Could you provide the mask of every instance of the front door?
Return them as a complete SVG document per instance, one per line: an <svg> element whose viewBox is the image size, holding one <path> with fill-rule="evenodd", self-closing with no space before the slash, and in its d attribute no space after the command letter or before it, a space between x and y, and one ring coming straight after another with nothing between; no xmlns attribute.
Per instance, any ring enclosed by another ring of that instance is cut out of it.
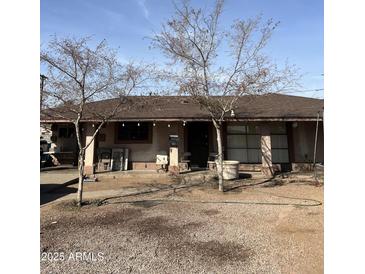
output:
<svg viewBox="0 0 365 274"><path fill-rule="evenodd" d="M191 154L190 160L192 167L207 167L207 163L209 151L209 122L192 122L188 124L188 150Z"/></svg>

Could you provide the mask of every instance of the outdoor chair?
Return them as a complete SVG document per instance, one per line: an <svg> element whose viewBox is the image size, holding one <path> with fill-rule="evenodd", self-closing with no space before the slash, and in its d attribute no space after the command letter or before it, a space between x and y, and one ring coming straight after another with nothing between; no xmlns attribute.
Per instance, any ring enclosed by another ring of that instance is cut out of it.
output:
<svg viewBox="0 0 365 274"><path fill-rule="evenodd" d="M162 171L167 172L168 164L168 157L167 153L161 152L159 153L161 154L157 154L156 157L156 171L158 172Z"/></svg>
<svg viewBox="0 0 365 274"><path fill-rule="evenodd" d="M180 167L184 170L189 170L191 169L191 165L190 161L191 153L189 152L184 152L183 156L180 161Z"/></svg>

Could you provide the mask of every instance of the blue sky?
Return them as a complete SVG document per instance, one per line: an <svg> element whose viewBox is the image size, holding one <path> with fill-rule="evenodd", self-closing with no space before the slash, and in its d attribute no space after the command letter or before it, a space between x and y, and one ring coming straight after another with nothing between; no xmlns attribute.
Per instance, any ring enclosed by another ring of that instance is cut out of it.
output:
<svg viewBox="0 0 365 274"><path fill-rule="evenodd" d="M173 13L173 3L169 0L45 0L41 0L41 44L46 44L52 34L59 36L69 35L74 36L85 36L92 35L95 41L99 41L105 38L112 47L119 49L121 61L130 60L142 60L148 62L161 62L163 57L158 50L149 48L150 42L146 37L151 35L153 31L158 32L162 22L166 21ZM223 14L221 19L222 25L228 26L237 18L244 18L253 17L262 14L264 19L272 18L280 23L267 47L267 51L275 62L282 65L287 59L290 64L294 64L299 67L303 76L301 82L302 86L301 90L310 90L323 88L323 0L226 0ZM323 91L300 92L297 95L323 98ZM201 7L212 7L214 1L210 0L191 1Z"/></svg>

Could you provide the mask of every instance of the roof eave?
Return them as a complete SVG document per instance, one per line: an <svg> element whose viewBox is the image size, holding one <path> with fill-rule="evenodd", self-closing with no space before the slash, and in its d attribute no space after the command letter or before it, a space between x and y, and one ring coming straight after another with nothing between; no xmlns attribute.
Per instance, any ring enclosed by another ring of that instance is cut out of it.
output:
<svg viewBox="0 0 365 274"><path fill-rule="evenodd" d="M285 121L289 122L302 121L316 121L318 117L250 117L243 117L231 118L225 118L225 121L258 121L262 122L269 121L269 122L276 121ZM184 121L188 122L197 121L211 121L211 119L206 117L198 118L190 118L192 117L186 118L183 117L179 118L137 118L111 119L107 121L109 122L132 121L146 121L167 122ZM39 122L44 123L71 123L71 120L58 120L46 119ZM81 122L102 122L98 119L88 119L86 120L81 120ZM323 117L319 117L319 121L323 121Z"/></svg>

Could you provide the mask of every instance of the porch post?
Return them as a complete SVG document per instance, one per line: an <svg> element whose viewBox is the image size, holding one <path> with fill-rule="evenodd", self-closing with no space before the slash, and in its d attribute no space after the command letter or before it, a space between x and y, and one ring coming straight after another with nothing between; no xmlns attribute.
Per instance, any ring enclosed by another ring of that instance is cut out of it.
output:
<svg viewBox="0 0 365 274"><path fill-rule="evenodd" d="M170 147L169 151L169 172L173 174L178 174L179 172L178 154L178 147Z"/></svg>
<svg viewBox="0 0 365 274"><path fill-rule="evenodd" d="M179 172L179 141L179 136L174 134L172 136L170 133L169 138L169 147L170 145L169 152L169 166L168 168L170 173L173 174L178 174ZM178 128L175 128L177 129L173 131L178 133ZM177 127L179 126L177 125L176 125Z"/></svg>
<svg viewBox="0 0 365 274"><path fill-rule="evenodd" d="M262 164L262 168L261 170L264 175L269 177L273 176L274 172L273 171L272 161L271 144L271 140L270 131L267 129L263 129L261 137L261 144Z"/></svg>
<svg viewBox="0 0 365 274"><path fill-rule="evenodd" d="M287 134L288 148L288 152L290 167L290 171L293 170L293 165L295 162L295 156L294 145L294 141L293 122L287 122L286 125Z"/></svg>
<svg viewBox="0 0 365 274"><path fill-rule="evenodd" d="M85 166L84 171L85 175L90 175L94 174L94 154L95 142L95 138L90 144L88 148L86 149L85 154ZM85 144L88 144L92 138L93 135L95 131L95 129L90 122L86 124L85 133Z"/></svg>

